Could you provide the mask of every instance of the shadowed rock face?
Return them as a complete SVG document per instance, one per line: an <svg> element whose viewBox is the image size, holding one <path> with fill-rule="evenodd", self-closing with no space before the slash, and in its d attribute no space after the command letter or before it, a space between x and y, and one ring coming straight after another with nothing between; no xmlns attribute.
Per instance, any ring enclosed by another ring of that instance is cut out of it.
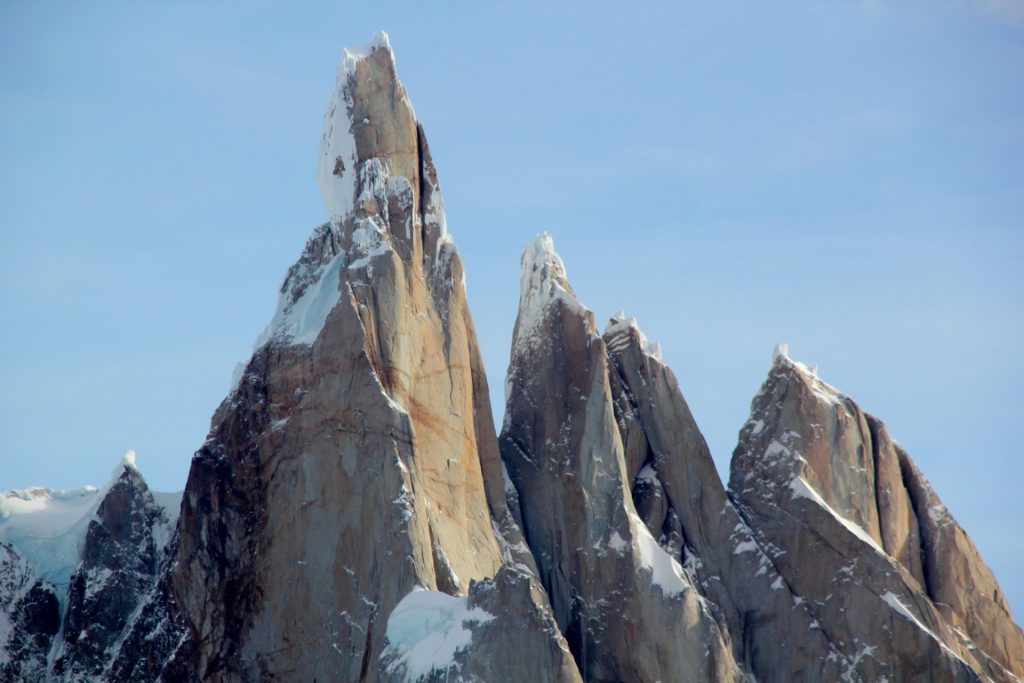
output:
<svg viewBox="0 0 1024 683"><path fill-rule="evenodd" d="M508 510L482 363L466 302L461 261L446 230L443 204L426 140L396 74L392 52L384 37L359 53L346 53L326 117L319 178L331 221L316 230L283 285L279 311L236 387L214 416L210 438L195 455L183 503L177 559L169 577L174 596L197 644L197 669L204 679L376 680L389 613L415 587L464 595L472 582L494 577L505 561L524 560L515 523Z"/></svg>
<svg viewBox="0 0 1024 683"><path fill-rule="evenodd" d="M736 680L740 674L728 647L728 634L721 631L708 606L679 565L657 543L637 515L631 498L622 443L615 420L606 347L594 327L592 313L577 302L549 236L538 237L523 254L522 289L507 383L508 395L501 445L509 475L517 490L524 530L552 604L558 626L565 633L585 681Z"/></svg>
<svg viewBox="0 0 1024 683"><path fill-rule="evenodd" d="M58 598L53 586L48 582L38 578L27 560L10 543L0 542L0 681L32 681L45 680L47 665L47 655L60 626L60 615Z"/></svg>
<svg viewBox="0 0 1024 683"><path fill-rule="evenodd" d="M890 440L881 421L864 413L851 399L819 380L807 367L778 353L766 382L754 402L731 465L730 490L745 518L761 538L770 558L794 593L804 600L824 633L854 665L854 672L862 679L957 681L984 680L1010 681L1022 673L1024 641L988 568L981 561L972 543L951 517L907 455Z"/></svg>
<svg viewBox="0 0 1024 683"><path fill-rule="evenodd" d="M111 652L119 640L133 613L154 585L162 545L159 539L168 533L168 518L165 510L156 503L145 482L133 465L125 465L105 494L86 533L81 563L71 579L62 631L63 635L53 667L53 675L60 679L79 680L101 675L108 665Z"/></svg>
<svg viewBox="0 0 1024 683"><path fill-rule="evenodd" d="M751 530L728 499L708 449L671 370L661 361L658 349L647 341L634 320L620 314L611 320L603 336L609 354L613 403L626 458L626 470L636 508L654 537L692 573L730 636L736 660L760 681L813 681L838 680L852 665L828 641L805 604L792 593Z"/></svg>

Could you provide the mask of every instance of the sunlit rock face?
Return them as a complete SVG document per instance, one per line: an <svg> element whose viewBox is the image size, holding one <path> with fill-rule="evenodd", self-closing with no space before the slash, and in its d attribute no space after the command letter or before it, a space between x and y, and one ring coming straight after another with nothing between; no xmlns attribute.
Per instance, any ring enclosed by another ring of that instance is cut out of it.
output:
<svg viewBox="0 0 1024 683"><path fill-rule="evenodd" d="M1024 667L1024 640L991 573L907 454L890 439L884 425L839 391L821 381L807 366L791 360L781 348L775 355L771 372L752 406L751 417L743 429L731 466L730 491L745 518L761 537L770 558L794 593L804 600L819 627L853 665L852 671L862 679L957 681L986 680L1011 681Z"/></svg>
<svg viewBox="0 0 1024 683"><path fill-rule="evenodd" d="M716 621L710 607L678 562L658 544L634 510L623 447L612 401L610 369L606 346L595 328L592 313L577 301L549 235L540 235L522 256L521 295L507 382L508 396L501 439L502 453L511 480L517 490L523 526L560 629L564 632L585 680L653 681L658 680L738 680L740 673L728 645L728 635Z"/></svg>
<svg viewBox="0 0 1024 683"><path fill-rule="evenodd" d="M426 139L395 71L394 56L384 35L366 47L345 52L325 119L318 175L330 221L316 230L282 287L278 310L233 391L214 415L210 437L194 458L183 502L177 560L171 571L172 591L199 646L197 668L205 679L296 677L303 680L375 680L391 610L416 587L464 596L473 582L494 577L505 563L523 555L518 530L508 510L482 362L466 302L462 264L446 228L443 203ZM542 619L547 601L534 603ZM548 638L558 653L556 632Z"/></svg>

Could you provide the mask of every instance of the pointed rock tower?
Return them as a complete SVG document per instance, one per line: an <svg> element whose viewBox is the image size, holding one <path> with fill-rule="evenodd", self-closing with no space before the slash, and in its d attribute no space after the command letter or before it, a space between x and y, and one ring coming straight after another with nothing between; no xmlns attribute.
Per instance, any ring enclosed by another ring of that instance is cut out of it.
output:
<svg viewBox="0 0 1024 683"><path fill-rule="evenodd" d="M696 578L700 590L715 607L715 613L732 637L733 654L744 670L762 682L838 680L852 665L825 637L804 601L793 594L754 534L728 498L705 441L670 368L662 362L658 345L649 343L634 319L619 313L609 323L603 336L610 360L612 395L635 507L645 524L660 544Z"/></svg>
<svg viewBox="0 0 1024 683"><path fill-rule="evenodd" d="M317 174L330 221L316 229L282 286L278 309L234 389L214 415L209 438L194 457L184 497L176 561L171 569L171 587L198 648L197 673L203 679L376 680L386 635L409 635L401 629L388 630L388 615L415 588L465 597L473 582L495 577L521 540L507 506L483 366L466 300L461 260L446 228L444 206L427 142L395 70L395 59L383 32L366 47L345 51L325 117ZM544 636L557 672L570 661L556 632ZM542 622L545 602L525 600ZM523 674L559 679L552 670L529 670ZM439 662L440 667L472 668L473 662Z"/></svg>
<svg viewBox="0 0 1024 683"><path fill-rule="evenodd" d="M1007 604L990 570L905 452L890 439L883 424L848 397L820 380L806 365L789 360L784 347L776 350L770 374L753 402L750 418L743 429L731 464L730 491L745 518L755 530L784 581L812 612L817 626L853 665L853 680L1015 681L1024 673L1024 636L1011 618Z"/></svg>
<svg viewBox="0 0 1024 683"><path fill-rule="evenodd" d="M524 529L560 628L565 633L585 681L732 681L741 676L729 648L728 635L678 562L661 547L635 511L624 450L616 422L611 390L612 376L606 346L595 327L592 313L578 302L548 234L536 237L522 256L521 296L507 381L507 403L501 439L502 455L516 491Z"/></svg>

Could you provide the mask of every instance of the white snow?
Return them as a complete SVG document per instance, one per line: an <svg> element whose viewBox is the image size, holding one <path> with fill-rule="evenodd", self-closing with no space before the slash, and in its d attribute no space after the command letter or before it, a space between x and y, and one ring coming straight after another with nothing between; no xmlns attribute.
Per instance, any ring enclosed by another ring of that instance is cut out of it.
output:
<svg viewBox="0 0 1024 683"><path fill-rule="evenodd" d="M629 344L629 329L635 330L639 338L641 349L645 354L658 361L662 362L662 352L660 343L650 342L640 328L635 317L626 317L624 310L619 310L612 317L606 327L604 336L609 338L608 349L613 352L621 350Z"/></svg>
<svg viewBox="0 0 1024 683"><path fill-rule="evenodd" d="M608 542L608 547L620 554L627 546L626 542L619 534L616 530L611 536Z"/></svg>
<svg viewBox="0 0 1024 683"><path fill-rule="evenodd" d="M870 535L859 525L845 518L830 506L806 480L799 476L794 476L789 485L793 498L808 498L827 511L847 529L882 555L887 555L884 551Z"/></svg>
<svg viewBox="0 0 1024 683"><path fill-rule="evenodd" d="M941 640L926 626L902 603L897 595L890 591L888 591L880 596L888 605L904 618L910 621L927 634L933 639L941 643Z"/></svg>
<svg viewBox="0 0 1024 683"><path fill-rule="evenodd" d="M329 314L340 299L339 271L347 255L343 252L335 256L324 266L319 278L305 289L302 295L294 303L290 302L291 290L287 288L280 293L277 309L270 323L257 340L254 349L258 349L272 339L285 343L311 345L319 335Z"/></svg>
<svg viewBox="0 0 1024 683"><path fill-rule="evenodd" d="M789 348L788 343L780 342L775 344L772 354L772 362L773 364L780 360L780 359L789 360Z"/></svg>
<svg viewBox="0 0 1024 683"><path fill-rule="evenodd" d="M757 545L753 540L749 538L737 544L734 548L733 554L737 555L748 552L757 552L759 549Z"/></svg>
<svg viewBox="0 0 1024 683"><path fill-rule="evenodd" d="M413 682L427 676L433 671L445 671L453 665L456 652L464 649L472 643L472 633L467 623L488 623L494 616L479 608L468 608L466 597L458 597L417 587L403 598L389 616L386 629L386 643L382 656L390 660L386 669L388 673L404 672L404 680Z"/></svg>
<svg viewBox="0 0 1024 683"><path fill-rule="evenodd" d="M652 583L660 587L666 597L671 597L684 592L689 588L680 564L663 549L652 536L646 526L634 513L630 512L629 516L632 521L635 543L642 566L651 572Z"/></svg>
<svg viewBox="0 0 1024 683"><path fill-rule="evenodd" d="M635 480L639 482L644 482L650 484L654 484L659 480L656 472L653 468L650 463L646 463L636 475Z"/></svg>
<svg viewBox="0 0 1024 683"><path fill-rule="evenodd" d="M9 542L27 559L37 576L65 589L80 559L80 554L89 522L102 499L99 489L93 486L85 486L69 491L58 491L42 488L12 490L0 494L0 538Z"/></svg>

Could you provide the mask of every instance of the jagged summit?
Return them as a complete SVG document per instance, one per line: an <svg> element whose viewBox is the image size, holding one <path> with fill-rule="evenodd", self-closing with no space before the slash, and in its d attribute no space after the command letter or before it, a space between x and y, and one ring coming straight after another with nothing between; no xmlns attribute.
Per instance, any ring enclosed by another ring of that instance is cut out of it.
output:
<svg viewBox="0 0 1024 683"><path fill-rule="evenodd" d="M559 306L589 321L589 326L593 328L593 313L579 302L569 282L563 261L556 251L551 234L544 232L534 237L524 250L520 260L520 300L513 338L512 356L528 353L543 341L537 336L543 333L540 328L545 318L550 315L555 306Z"/></svg>
<svg viewBox="0 0 1024 683"><path fill-rule="evenodd" d="M298 261L290 269L282 285L275 315L254 346L254 352L269 342L284 346L310 346L315 343L340 299L349 288L371 286L376 276L390 277L402 262L420 270L434 298L445 298L453 285L461 287L464 281L461 263L447 227L444 205L426 138L395 69L395 60L387 35L380 31L365 47L343 50L336 83L326 109L316 174L329 221L313 230Z"/></svg>
<svg viewBox="0 0 1024 683"><path fill-rule="evenodd" d="M283 282L277 310L192 460L185 493L169 499L149 490L128 450L107 485L64 494L35 488L0 495L0 682L324 680L369 683L653 681L907 683L1021 683L1024 642L993 576L910 457L889 437L884 425L779 347L735 450L727 492L677 379L634 320L619 311L600 335L592 312L578 301L549 234L537 235L521 255L521 294L507 378L504 424L496 438L483 364L429 148L398 76L388 38L381 33L364 47L344 51L327 112L317 167L329 221L315 228Z"/></svg>
<svg viewBox="0 0 1024 683"><path fill-rule="evenodd" d="M819 379L806 365L790 360L785 351L776 354L769 375L755 399L732 460L729 492L746 518L754 521L772 560L789 586L806 600L817 621L863 679L927 674L933 680L974 681L979 674L998 681L1014 680L1024 672L1024 639L1011 617L1001 590L971 541L946 510L907 453L889 437L887 427L848 396ZM869 651L871 659L857 655Z"/></svg>
<svg viewBox="0 0 1024 683"><path fill-rule="evenodd" d="M605 329L603 336L611 352L618 350L621 346L628 344L630 336L635 335L644 353L662 363L662 350L659 342L650 342L640 328L636 318L626 315L624 310L619 309L610 319Z"/></svg>
<svg viewBox="0 0 1024 683"><path fill-rule="evenodd" d="M89 523L109 491L125 475L144 481L135 461L135 450L128 450L121 457L103 486L87 485L68 491L37 487L0 492L0 541L11 543L31 564L35 574L60 588L66 587L80 559L80 555ZM162 494L167 501L176 494ZM168 512L175 518L177 514L176 508Z"/></svg>
<svg viewBox="0 0 1024 683"><path fill-rule="evenodd" d="M393 90L397 97L388 98L408 109L407 118L415 119L401 83L394 76L395 59L387 34L380 30L367 44L354 48L344 48L337 72L336 85L329 99L325 115L316 175L328 216L333 221L341 221L353 210L359 181L358 163L360 159L355 130L372 124L367 117L356 118L356 99L359 95L359 71L383 72L385 79L376 86ZM366 64L371 59L375 64Z"/></svg>

